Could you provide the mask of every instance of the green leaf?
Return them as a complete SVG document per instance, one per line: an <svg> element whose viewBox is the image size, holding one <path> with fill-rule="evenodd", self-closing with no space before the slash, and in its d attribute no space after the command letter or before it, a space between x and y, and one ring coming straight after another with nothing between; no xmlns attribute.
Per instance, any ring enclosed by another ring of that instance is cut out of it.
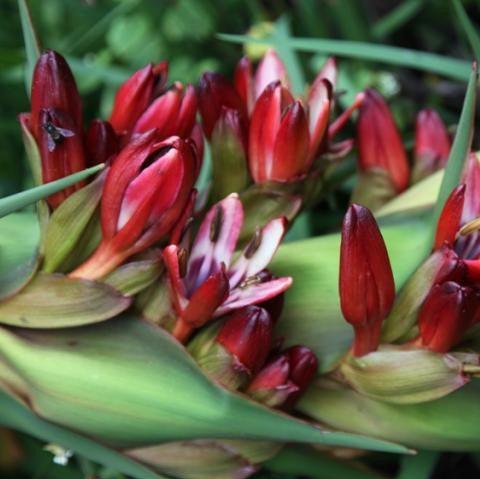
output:
<svg viewBox="0 0 480 479"><path fill-rule="evenodd" d="M33 24L28 6L27 0L18 0L18 6L24 40L27 61L25 71L25 81L27 93L30 96L32 78L35 65L37 60L40 55L40 47L36 33Z"/></svg>
<svg viewBox="0 0 480 479"><path fill-rule="evenodd" d="M4 392L0 390L0 424L27 433L39 439L61 445L95 461L111 467L138 479L163 479L165 478L117 452L76 433L62 428L40 418Z"/></svg>
<svg viewBox="0 0 480 479"><path fill-rule="evenodd" d="M278 276L292 276L294 280L292 287L287 291L284 311L276 329L278 335L287 338L287 345L304 344L312 349L318 357L322 371L330 370L351 345L353 335L351 326L343 319L340 311L338 285L340 234L334 234L285 244L280 247L269 268ZM428 227L422 220L410 220L399 224L382 227L382 233L385 239L391 261L397 288L401 286L417 267L424 255L418 245L427 239Z"/></svg>
<svg viewBox="0 0 480 479"><path fill-rule="evenodd" d="M102 192L105 175L99 175L95 180L71 195L53 212L47 225L45 243L43 270L48 273L56 271L66 257L70 254L77 244L81 236L95 212L99 204Z"/></svg>
<svg viewBox="0 0 480 479"><path fill-rule="evenodd" d="M405 0L385 15L374 24L371 30L373 37L381 40L392 33L409 21L418 13L425 4L425 0Z"/></svg>
<svg viewBox="0 0 480 479"><path fill-rule="evenodd" d="M362 464L356 462L343 459L337 459L319 451L306 447L289 445L273 458L265 463L265 467L269 470L279 474L288 474L294 476L304 476L313 479L380 479L384 477L370 470Z"/></svg>
<svg viewBox="0 0 480 479"><path fill-rule="evenodd" d="M293 92L297 95L304 93L305 85L305 80L299 60L295 51L290 44L291 32L288 18L284 16L278 19L275 24L275 28L271 36L273 45L276 51L284 63L288 73L292 86Z"/></svg>
<svg viewBox="0 0 480 479"><path fill-rule="evenodd" d="M400 472L396 479L409 479L413 478L418 479L429 479L432 474L439 457L439 453L434 451L419 451L417 455L406 457L402 460Z"/></svg>
<svg viewBox="0 0 480 479"><path fill-rule="evenodd" d="M0 323L5 324L30 328L54 328L71 327L98 322L111 318L119 314L130 306L131 300L108 285L92 281L77 279L71 279L63 275L39 273L29 284L13 297L0 303Z"/></svg>
<svg viewBox="0 0 480 479"><path fill-rule="evenodd" d="M243 439L303 442L403 453L409 451L401 446L361 436L329 431L267 408L240 395L231 393L208 380L182 346L163 330L135 317L125 317L92 326L47 331L0 328L0 348L3 360L0 366L0 379L2 384L21 398L41 417L94 438L104 444L125 448L135 448L171 441L213 438L239 438Z"/></svg>
<svg viewBox="0 0 480 479"><path fill-rule="evenodd" d="M474 63L470 76L460 118L448 160L438 196L436 202L435 207L432 213L430 239L426 246L426 253L430 250L437 227L437 223L446 200L452 191L459 183L464 166L470 151L473 136L474 120L476 104L476 96L477 80L478 76L476 63Z"/></svg>
<svg viewBox="0 0 480 479"><path fill-rule="evenodd" d="M408 67L424 71L437 73L456 80L465 80L469 79L470 66L469 62L441 55L403 48L384 45L378 45L369 43L340 40L303 38L297 37L289 40L290 47L305 52L321 53L345 57L354 58ZM218 34L219 39L236 43L253 43L267 45L272 45L271 39L256 39L246 35Z"/></svg>
<svg viewBox="0 0 480 479"><path fill-rule="evenodd" d="M470 383L446 397L433 401L411 405L394 405L370 399L337 382L320 380L310 388L297 407L300 411L331 427L354 432L360 432L380 438L399 441L411 447L433 450L464 451L480 451L480 415L477 410L480 399L480 381L473 379Z"/></svg>
<svg viewBox="0 0 480 479"><path fill-rule="evenodd" d="M26 213L16 213L0 219L0 300L5 298L14 294L24 287L33 276L39 264L39 258L37 253L39 237L39 230L38 225L32 214Z"/></svg>
<svg viewBox="0 0 480 479"><path fill-rule="evenodd" d="M475 57L478 60L480 60L480 37L477 32L477 29L472 23L464 9L462 4L460 0L452 0L455 11L458 18L461 24L471 46Z"/></svg>
<svg viewBox="0 0 480 479"><path fill-rule="evenodd" d="M82 171L48 183L5 197L0 199L0 218L40 200L45 198L86 178L100 171L104 168L104 164L100 164Z"/></svg>

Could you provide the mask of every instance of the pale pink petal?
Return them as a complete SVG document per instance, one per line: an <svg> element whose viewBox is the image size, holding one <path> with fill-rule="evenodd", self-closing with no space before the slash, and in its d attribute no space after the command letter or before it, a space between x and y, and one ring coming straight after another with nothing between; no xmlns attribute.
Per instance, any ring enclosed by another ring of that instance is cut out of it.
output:
<svg viewBox="0 0 480 479"><path fill-rule="evenodd" d="M309 93L308 100L309 116L309 129L311 138L310 145L310 158L314 157L317 152L326 131L327 130L331 107L332 91L331 84L326 80L322 79L321 81L314 83Z"/></svg>
<svg viewBox="0 0 480 479"><path fill-rule="evenodd" d="M470 153L463 176L463 181L466 185L465 198L465 202L462 217L462 224L472 220L480 215L480 197L479 193L480 189L480 160L476 153Z"/></svg>
<svg viewBox="0 0 480 479"><path fill-rule="evenodd" d="M278 218L269 222L263 229L258 232L244 250L241 255L229 270L230 278L229 280L231 289L237 286L244 279L255 275L267 267L274 255L285 233L286 225L286 218Z"/></svg>
<svg viewBox="0 0 480 479"><path fill-rule="evenodd" d="M328 80L334 89L336 86L338 75L338 71L336 61L334 57L329 57L318 74L314 82L314 85L318 81L324 79Z"/></svg>
<svg viewBox="0 0 480 479"><path fill-rule="evenodd" d="M261 95L263 91L271 82L280 81L285 88L290 88L288 76L285 66L273 49L269 49L262 59L257 68L254 80L255 100Z"/></svg>
<svg viewBox="0 0 480 479"><path fill-rule="evenodd" d="M193 245L189 262L189 267L186 280L187 290L191 293L209 276L219 271L222 263L229 265L243 222L243 207L237 194L231 194L211 208L200 226Z"/></svg>
<svg viewBox="0 0 480 479"><path fill-rule="evenodd" d="M233 310L246 306L260 303L279 295L290 287L292 283L292 277L283 277L262 283L256 283L253 281L248 285L235 288L230 294L226 301L214 312L214 317L219 317Z"/></svg>

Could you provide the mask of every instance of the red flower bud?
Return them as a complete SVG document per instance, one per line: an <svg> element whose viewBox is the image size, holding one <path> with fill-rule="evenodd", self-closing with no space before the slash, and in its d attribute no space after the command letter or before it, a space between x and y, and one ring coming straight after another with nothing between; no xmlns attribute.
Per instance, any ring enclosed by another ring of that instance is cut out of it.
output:
<svg viewBox="0 0 480 479"><path fill-rule="evenodd" d="M210 139L212 132L221 113L223 107L231 109L237 110L243 121L246 121L247 117L246 106L232 84L221 74L212 72L205 72L200 79L198 87L198 106L202 118L204 131L207 138Z"/></svg>
<svg viewBox="0 0 480 479"><path fill-rule="evenodd" d="M472 324L479 298L478 293L474 293L472 289L460 285L451 281L434 286L425 300L419 314L420 344L428 349L441 353L447 352L460 341L464 333Z"/></svg>
<svg viewBox="0 0 480 479"><path fill-rule="evenodd" d="M140 117L136 123L133 132L136 133L143 133L156 127L159 138L165 138L174 135L184 138L190 137L195 121L197 106L195 90L193 86L188 84L185 89L180 82L176 82L172 87L156 99Z"/></svg>
<svg viewBox="0 0 480 479"><path fill-rule="evenodd" d="M451 143L449 135L445 125L436 111L432 109L426 109L420 111L417 116L415 134L414 163L415 179L418 180L432 173L445 166L450 152Z"/></svg>
<svg viewBox="0 0 480 479"><path fill-rule="evenodd" d="M137 71L121 85L115 97L114 105L112 111L109 121L118 135L129 135L135 124L138 119L150 104L154 96L156 90L163 86L166 79L167 64L164 62L155 67L150 64Z"/></svg>
<svg viewBox="0 0 480 479"><path fill-rule="evenodd" d="M480 157L475 153L470 153L466 165L463 175L462 182L466 184L465 199L461 223L462 225L480 216L480 196L478 193L480 190Z"/></svg>
<svg viewBox="0 0 480 479"><path fill-rule="evenodd" d="M64 115L68 115L73 129L81 133L82 127L82 109L80 96L72 73L65 59L59 54L51 50L47 50L41 54L37 62L33 75L31 98L31 121L32 131L37 140L41 134L42 126L40 119L41 112L45 109L54 109Z"/></svg>
<svg viewBox="0 0 480 479"><path fill-rule="evenodd" d="M406 153L399 133L391 112L381 95L373 89L367 89L361 106L357 124L357 137L359 153L359 167L361 171L382 170L389 176L393 187L398 194L408 187L409 179L409 168Z"/></svg>
<svg viewBox="0 0 480 479"><path fill-rule="evenodd" d="M257 373L264 364L266 360L271 346L273 329L273 322L266 310L257 306L247 306L228 315L224 321L217 336L216 341L234 355L241 365L247 369L251 374Z"/></svg>
<svg viewBox="0 0 480 479"><path fill-rule="evenodd" d="M102 242L90 259L71 274L71 276L94 279L107 274L127 257L149 247L169 233L186 207L195 178L195 160L193 151L187 143L177 137L172 137L162 142L156 141L155 131L153 130L132 140L117 156L106 177L101 208L101 218L103 238Z"/></svg>
<svg viewBox="0 0 480 479"><path fill-rule="evenodd" d="M268 181L285 182L296 180L308 171L311 163L309 156L310 140L306 115L300 102L295 102L288 90L284 88L278 83L271 83L256 102L252 116L249 134L249 164L251 174L255 182L260 183Z"/></svg>
<svg viewBox="0 0 480 479"><path fill-rule="evenodd" d="M272 407L282 406L287 409L293 407L300 397L310 384L315 376L318 366L317 358L311 350L303 346L293 346L282 353L266 365L254 378L247 390L250 395Z"/></svg>
<svg viewBox="0 0 480 479"><path fill-rule="evenodd" d="M253 73L252 64L249 58L245 56L241 58L236 67L234 75L234 85L237 92L246 107L248 113L251 113L255 101L253 87Z"/></svg>
<svg viewBox="0 0 480 479"><path fill-rule="evenodd" d="M44 183L56 180L85 169L85 160L82 135L72 118L64 110L50 109L41 109L39 117L39 129L37 139L41 158L42 168L42 179ZM81 187L85 183L78 183L47 198L49 205L53 208L58 207L68 196Z"/></svg>
<svg viewBox="0 0 480 479"><path fill-rule="evenodd" d="M86 145L88 156L88 162L90 166L102 163L107 163L119 150L118 139L113 129L109 123L102 120L96 119L91 122L86 135Z"/></svg>
<svg viewBox="0 0 480 479"><path fill-rule="evenodd" d="M355 328L355 337L353 351L356 356L361 356L375 350L379 344L382 322L388 314L393 304L395 296L395 285L386 247L382 236L374 218L368 209L358 205L353 204L349 208L345 216L342 228L339 283L341 308L344 318Z"/></svg>
<svg viewBox="0 0 480 479"><path fill-rule="evenodd" d="M455 188L447 199L444 206L438 221L434 245L434 249L440 249L444 244L453 245L455 241L458 230L459 232L465 197L465 185L463 184Z"/></svg>

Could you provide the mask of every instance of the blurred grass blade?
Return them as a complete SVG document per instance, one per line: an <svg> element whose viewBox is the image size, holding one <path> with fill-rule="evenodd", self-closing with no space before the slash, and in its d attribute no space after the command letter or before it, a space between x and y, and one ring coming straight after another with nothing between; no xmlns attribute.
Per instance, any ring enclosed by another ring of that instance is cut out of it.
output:
<svg viewBox="0 0 480 479"><path fill-rule="evenodd" d="M384 476L370 470L364 465L351 460L337 459L314 449L300 446L289 445L273 458L265 463L265 468L277 474L286 474L293 477L307 477L313 479L382 479ZM423 478L411 475L410 478L421 479Z"/></svg>
<svg viewBox="0 0 480 479"><path fill-rule="evenodd" d="M292 86L293 92L297 95L304 93L305 84L305 80L299 60L295 50L291 47L290 42L291 36L289 20L287 17L283 16L276 21L274 30L272 37L273 45L286 67Z"/></svg>
<svg viewBox="0 0 480 479"><path fill-rule="evenodd" d="M374 38L379 39L383 39L401 27L410 20L420 11L426 0L407 0L402 2L396 7L381 18L373 25L371 31Z"/></svg>
<svg viewBox="0 0 480 479"><path fill-rule="evenodd" d="M454 8L459 20L466 35L473 51L474 55L477 60L480 60L480 37L477 32L477 29L472 23L463 7L463 6L460 0L452 0L453 2Z"/></svg>
<svg viewBox="0 0 480 479"><path fill-rule="evenodd" d="M100 171L104 168L104 164L100 164L82 171L65 177L58 180L23 191L0 199L0 218L25 207L40 200L44 199L55 193L64 189Z"/></svg>
<svg viewBox="0 0 480 479"><path fill-rule="evenodd" d="M435 466L439 457L439 453L434 451L419 451L418 455L406 457L402 460L400 472L396 479L409 479L413 478L418 479L429 479L432 475Z"/></svg>
<svg viewBox="0 0 480 479"><path fill-rule="evenodd" d="M138 479L167 479L162 476L149 470L145 467L113 450L73 432L50 423L38 417L21 404L0 390L0 424L26 433L41 440L58 444L92 460Z"/></svg>
<svg viewBox="0 0 480 479"><path fill-rule="evenodd" d="M426 52L404 48L361 42L339 40L304 38L296 37L289 40L290 46L297 50L306 52L321 53L343 57L354 58L402 66L424 71L437 73L456 80L468 80L470 71L470 63L465 61L454 58ZM256 39L247 35L221 34L217 35L219 39L236 43L254 43L268 45L272 45L272 39Z"/></svg>
<svg viewBox="0 0 480 479"><path fill-rule="evenodd" d="M430 239L426 247L426 254L431 248L437 226L437 222L446 200L452 191L459 183L471 146L473 136L474 120L476 104L476 94L478 73L477 72L477 64L475 61L472 66L471 72L465 96L461 114L449 157L432 216L431 225Z"/></svg>
<svg viewBox="0 0 480 479"><path fill-rule="evenodd" d="M25 71L25 83L28 97L30 96L32 75L37 60L40 55L40 46L33 24L27 1L28 0L18 0L18 6L24 41L27 61Z"/></svg>

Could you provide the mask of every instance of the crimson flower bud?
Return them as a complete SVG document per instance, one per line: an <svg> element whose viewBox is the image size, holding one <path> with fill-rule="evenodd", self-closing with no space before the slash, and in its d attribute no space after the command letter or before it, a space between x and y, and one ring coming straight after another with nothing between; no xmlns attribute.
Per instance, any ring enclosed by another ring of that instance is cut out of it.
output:
<svg viewBox="0 0 480 479"><path fill-rule="evenodd" d="M365 172L379 170L386 174L390 181L394 192L398 194L407 188L409 181L409 168L406 153L399 133L393 117L386 103L380 94L372 89L367 89L360 107L357 125L357 137L359 154L358 158L360 171Z"/></svg>
<svg viewBox="0 0 480 479"><path fill-rule="evenodd" d="M252 374L257 373L265 363L270 350L272 340L273 326L273 322L266 310L257 306L247 306L236 311L228 315L222 324L216 339L225 349L235 356L239 363Z"/></svg>
<svg viewBox="0 0 480 479"><path fill-rule="evenodd" d="M434 242L434 249L440 249L444 244L453 245L455 241L457 233L459 230L464 205L465 195L465 185L463 184L455 188L449 196L446 201L438 221L437 226L436 234Z"/></svg>
<svg viewBox="0 0 480 479"><path fill-rule="evenodd" d="M472 324L478 302L478 293L473 292L471 288L461 286L455 282L449 281L434 286L425 300L419 314L420 344L425 347L435 352L444 353L448 351L460 341L464 333Z"/></svg>
<svg viewBox="0 0 480 479"><path fill-rule="evenodd" d="M393 304L395 296L395 288L393 276L384 240L373 216L367 208L353 204L349 208L345 216L342 229L341 244L339 286L341 307L344 318L354 327L355 333L353 352L355 356L361 356L375 350L379 345L382 322L388 314Z"/></svg>
<svg viewBox="0 0 480 479"><path fill-rule="evenodd" d="M65 59L59 54L51 50L47 50L41 54L37 62L33 75L31 97L31 122L32 132L38 141L41 131L43 127L40 118L42 110L47 109L54 109L64 115L68 115L73 129L80 132L82 128L82 108L80 96L72 73Z"/></svg>
<svg viewBox="0 0 480 479"><path fill-rule="evenodd" d="M37 138L41 158L42 170L42 179L44 183L56 180L85 169L85 159L82 135L72 118L63 110L49 108L40 110L39 119L39 125L40 127ZM47 198L47 201L52 208L58 207L68 196L85 184L82 182L63 190Z"/></svg>
<svg viewBox="0 0 480 479"><path fill-rule="evenodd" d="M143 133L156 127L158 138L165 138L174 135L178 136L182 138L186 138L191 134L195 121L197 106L195 90L192 85L187 85L186 88L179 82L175 82L173 86L154 101L139 118L134 127L133 133Z"/></svg>
<svg viewBox="0 0 480 479"><path fill-rule="evenodd" d="M118 135L129 135L135 124L138 119L150 104L154 96L156 90L160 88L166 80L168 65L164 62L155 67L150 64L144 67L136 72L122 84L116 94L113 107L109 121L112 126Z"/></svg>
<svg viewBox="0 0 480 479"><path fill-rule="evenodd" d="M126 258L145 249L164 237L172 230L187 204L195 179L195 162L194 153L189 144L175 136L161 142L157 141L155 129L129 142L118 155L107 173L101 205L102 243L87 261L73 272L70 276L95 279L103 276L112 270Z"/></svg>
<svg viewBox="0 0 480 479"><path fill-rule="evenodd" d="M414 169L412 174L415 182L445 166L450 152L451 145L451 141L446 127L438 113L432 109L424 109L418 113L416 122L414 155Z"/></svg>
<svg viewBox="0 0 480 479"><path fill-rule="evenodd" d="M242 121L246 121L247 116L246 107L241 97L230 82L224 76L219 73L211 72L206 72L201 76L198 87L198 106L202 119L203 127L206 137L210 139L216 123L221 114L223 108L233 109L238 111Z"/></svg>
<svg viewBox="0 0 480 479"><path fill-rule="evenodd" d="M248 387L247 392L256 399L271 407L282 407L288 409L294 406L294 405L305 391L315 376L318 366L317 358L309 348L302 346L293 346L282 353L267 364L254 378Z"/></svg>
<svg viewBox="0 0 480 479"><path fill-rule="evenodd" d="M252 110L255 101L253 88L253 73L252 64L250 60L247 56L243 56L237 64L234 74L234 87L246 107L248 113L250 114Z"/></svg>
<svg viewBox="0 0 480 479"><path fill-rule="evenodd" d="M262 183L267 181L284 182L294 181L307 172L310 166L309 150L310 138L307 119L305 111L299 101L294 101L289 91L276 82L269 85L264 91L256 103L252 115L249 133L249 159L250 173L256 183Z"/></svg>
<svg viewBox="0 0 480 479"><path fill-rule="evenodd" d="M88 162L90 166L102 163L107 163L117 153L119 148L118 139L111 125L106 121L96 119L91 122L86 135L86 147L88 155Z"/></svg>

